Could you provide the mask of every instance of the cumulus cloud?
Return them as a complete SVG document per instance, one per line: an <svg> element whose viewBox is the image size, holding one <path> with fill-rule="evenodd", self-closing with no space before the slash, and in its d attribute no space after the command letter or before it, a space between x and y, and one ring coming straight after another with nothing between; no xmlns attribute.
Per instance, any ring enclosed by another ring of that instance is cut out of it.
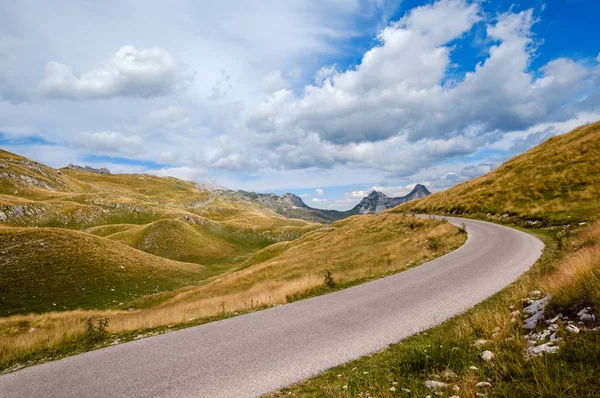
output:
<svg viewBox="0 0 600 398"><path fill-rule="evenodd" d="M52 98L77 99L96 99L123 96L148 98L173 94L184 78L180 64L167 52L160 48L144 48L138 49L132 46L124 46L117 51L103 66L97 69L77 75L73 73L71 66L52 61L47 63L45 68L46 76L39 84L39 90L42 96Z"/></svg>
<svg viewBox="0 0 600 398"><path fill-rule="evenodd" d="M453 41L463 36L482 18L481 4L458 0L442 0L432 4L415 8L401 19L382 30L378 36L379 44L365 53L359 65L342 72L334 66L321 68L315 76L315 84L306 86L299 97L289 90L276 91L249 114L247 126L266 142L272 152L273 161L286 167L331 167L336 164L362 163L380 169L395 168L398 177L412 173L437 161L471 153L483 145L493 143L509 131L526 128L549 118L566 119L571 111L564 103L573 100L581 91L590 72L587 66L566 58L553 59L536 71L530 71L530 64L538 44L530 30L536 21L531 10L501 14L487 25L487 37L490 43L489 56L461 79L448 86L446 79L452 64ZM402 153L402 159L394 159L396 153Z"/></svg>
<svg viewBox="0 0 600 398"><path fill-rule="evenodd" d="M319 188L318 188L316 189L315 190L315 195L321 197L324 195L324 190Z"/></svg>

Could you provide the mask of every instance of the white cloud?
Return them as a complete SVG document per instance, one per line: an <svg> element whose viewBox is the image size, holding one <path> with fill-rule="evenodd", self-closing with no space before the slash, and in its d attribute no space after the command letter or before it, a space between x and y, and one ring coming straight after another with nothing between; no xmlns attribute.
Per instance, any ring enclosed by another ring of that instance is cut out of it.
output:
<svg viewBox="0 0 600 398"><path fill-rule="evenodd" d="M323 198L314 198L309 202L316 204L321 204L326 203L330 200Z"/></svg>
<svg viewBox="0 0 600 398"><path fill-rule="evenodd" d="M103 67L75 76L70 66L53 61L46 63L46 78L39 83L39 89L42 96L53 98L78 99L95 99L125 96L148 98L173 94L184 78L179 64L169 53L160 48L146 48L138 49L132 46L124 46L111 56Z"/></svg>
<svg viewBox="0 0 600 398"><path fill-rule="evenodd" d="M156 169L147 170L146 173L154 175L163 177L170 176L178 178L184 180L189 181L202 182L206 181L209 175L207 170L205 169L186 166L179 167L170 167L166 168Z"/></svg>
<svg viewBox="0 0 600 398"><path fill-rule="evenodd" d="M126 135L120 132L86 132L77 137L74 143L80 148L95 152L114 154L122 154L133 155L143 152L143 142L142 138L136 135Z"/></svg>
<svg viewBox="0 0 600 398"><path fill-rule="evenodd" d="M324 194L324 190L319 188L318 188L316 189L315 190L315 195L320 196L318 197L322 197Z"/></svg>

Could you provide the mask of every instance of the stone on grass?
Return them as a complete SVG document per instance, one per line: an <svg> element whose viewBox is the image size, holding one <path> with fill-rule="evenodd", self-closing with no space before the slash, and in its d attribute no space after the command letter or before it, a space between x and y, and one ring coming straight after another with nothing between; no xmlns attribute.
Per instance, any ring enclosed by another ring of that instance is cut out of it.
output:
<svg viewBox="0 0 600 398"><path fill-rule="evenodd" d="M484 388L491 387L491 383L487 382L479 382L475 385L478 387Z"/></svg>
<svg viewBox="0 0 600 398"><path fill-rule="evenodd" d="M446 383L433 380L428 380L424 382L425 387L435 391L436 390L448 387L448 384Z"/></svg>
<svg viewBox="0 0 600 398"><path fill-rule="evenodd" d="M494 353L488 350L484 351L483 351L480 356L483 361L488 362L494 359L495 355Z"/></svg>
<svg viewBox="0 0 600 398"><path fill-rule="evenodd" d="M535 329L539 321L543 319L544 311L548 303L551 298L551 295L546 295L545 297L539 300L534 301L524 309L524 312L531 316L525 320L524 328L530 330Z"/></svg>
<svg viewBox="0 0 600 398"><path fill-rule="evenodd" d="M571 333L577 334L581 331L580 330L577 326L570 324L566 326L566 330Z"/></svg>

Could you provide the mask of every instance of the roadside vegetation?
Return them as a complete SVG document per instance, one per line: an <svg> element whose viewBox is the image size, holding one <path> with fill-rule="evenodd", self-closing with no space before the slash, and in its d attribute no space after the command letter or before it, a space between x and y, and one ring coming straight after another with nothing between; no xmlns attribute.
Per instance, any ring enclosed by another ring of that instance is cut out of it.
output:
<svg viewBox="0 0 600 398"><path fill-rule="evenodd" d="M438 327L423 332L391 346L385 350L332 369L269 396L379 397L445 396L470 397L498 396L507 397L597 397L600 390L600 335L598 319L600 312L600 221L598 179L600 171L596 154L600 153L600 122L552 139L504 164L494 172L421 200L399 206L389 212L395 214L418 212L458 215L491 220L522 228L540 237L547 245L542 257L524 276L501 292ZM541 317L537 323L531 320L535 313ZM531 304L541 307L538 311L532 310Z"/></svg>

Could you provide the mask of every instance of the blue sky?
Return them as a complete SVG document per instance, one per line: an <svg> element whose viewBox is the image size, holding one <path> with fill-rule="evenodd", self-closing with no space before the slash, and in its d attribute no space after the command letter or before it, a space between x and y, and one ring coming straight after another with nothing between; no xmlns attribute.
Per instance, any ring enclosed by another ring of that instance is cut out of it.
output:
<svg viewBox="0 0 600 398"><path fill-rule="evenodd" d="M556 134L600 119L600 46L595 38L600 37L600 3L593 0L468 1L292 0L284 2L227 0L220 2L180 0L167 5L162 2L112 1L102 5L63 0L51 4L29 0L0 4L0 147L58 168L73 163L110 168L113 172L146 173L216 183L234 189L300 194L310 206L347 210L374 188L393 196L407 194L415 183L423 183L436 192L491 170L507 159Z"/></svg>

